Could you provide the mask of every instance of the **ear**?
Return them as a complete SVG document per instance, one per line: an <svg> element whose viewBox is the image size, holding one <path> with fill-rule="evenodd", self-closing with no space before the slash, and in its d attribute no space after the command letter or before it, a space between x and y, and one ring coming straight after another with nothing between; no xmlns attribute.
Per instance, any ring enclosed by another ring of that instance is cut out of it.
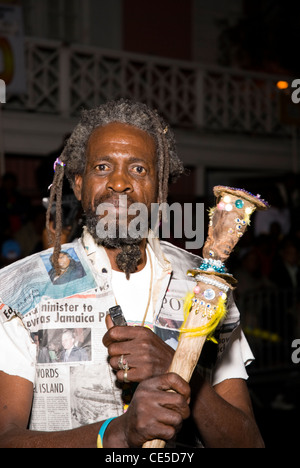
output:
<svg viewBox="0 0 300 468"><path fill-rule="evenodd" d="M82 198L82 186L83 180L81 175L77 174L76 176L75 174L75 180L73 185L73 189L75 196L79 202Z"/></svg>

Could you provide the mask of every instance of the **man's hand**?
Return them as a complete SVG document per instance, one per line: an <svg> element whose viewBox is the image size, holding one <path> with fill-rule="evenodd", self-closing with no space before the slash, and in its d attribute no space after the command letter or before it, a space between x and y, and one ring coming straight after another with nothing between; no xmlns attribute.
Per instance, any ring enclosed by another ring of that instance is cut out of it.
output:
<svg viewBox="0 0 300 468"><path fill-rule="evenodd" d="M111 423L105 433L104 442L104 447L140 447L146 442L154 439L158 439L168 441L173 439L181 428L183 420L187 419L190 414L189 404L190 400L190 386L180 377L175 373L170 373L146 380L139 384L127 412L122 416Z"/></svg>
<svg viewBox="0 0 300 468"><path fill-rule="evenodd" d="M141 382L146 379L151 378L166 373L169 368L173 358L174 350L166 344L156 335L150 329L143 327L132 327L128 326L122 327L112 327L112 322L109 316L107 320L108 331L103 338L103 344L107 347L110 358L110 364L113 369L117 371L117 379L122 382L124 379L124 371L119 369L119 360L122 355L130 368L127 373L127 378L132 382Z"/></svg>

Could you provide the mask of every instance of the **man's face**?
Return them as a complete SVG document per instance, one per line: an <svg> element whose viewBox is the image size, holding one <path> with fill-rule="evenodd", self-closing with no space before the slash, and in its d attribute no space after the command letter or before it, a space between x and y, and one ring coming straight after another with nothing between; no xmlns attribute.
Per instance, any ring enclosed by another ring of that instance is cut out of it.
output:
<svg viewBox="0 0 300 468"><path fill-rule="evenodd" d="M65 350L67 350L71 349L74 345L74 338L73 338L71 333L67 332L62 335L62 345Z"/></svg>
<svg viewBox="0 0 300 468"><path fill-rule="evenodd" d="M117 213L126 211L132 203L141 203L145 205L150 213L151 203L157 203L157 183L156 150L154 139L145 132L135 127L119 123L111 123L106 126L95 129L91 135L87 146L85 171L82 176L78 175L75 181L75 194L81 202L85 212L91 210L95 213L100 203L109 203L115 207ZM119 205L119 195L127 195L127 206Z"/></svg>

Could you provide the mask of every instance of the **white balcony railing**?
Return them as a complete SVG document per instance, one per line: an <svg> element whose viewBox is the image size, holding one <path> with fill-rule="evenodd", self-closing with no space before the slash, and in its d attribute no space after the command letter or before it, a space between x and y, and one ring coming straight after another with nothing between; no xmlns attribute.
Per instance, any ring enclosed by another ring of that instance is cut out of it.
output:
<svg viewBox="0 0 300 468"><path fill-rule="evenodd" d="M107 100L122 97L142 101L159 110L173 126L201 129L205 131L262 134L288 134L291 130L280 123L279 108L279 92L276 87L276 82L283 77L247 72L238 70L203 66L197 63L171 60L77 45L66 46L59 42L30 38L26 40L27 94L22 96L11 96L6 106L6 111L13 110L55 114L66 118L78 116L82 108L94 107Z"/></svg>

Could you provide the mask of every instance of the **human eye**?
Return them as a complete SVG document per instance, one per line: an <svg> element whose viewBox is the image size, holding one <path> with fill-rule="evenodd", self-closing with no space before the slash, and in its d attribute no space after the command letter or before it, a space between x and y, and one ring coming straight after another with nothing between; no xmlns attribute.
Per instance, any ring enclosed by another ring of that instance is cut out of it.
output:
<svg viewBox="0 0 300 468"><path fill-rule="evenodd" d="M109 168L107 164L103 163L100 164L99 163L96 167L96 170L100 172L104 172L108 170Z"/></svg>
<svg viewBox="0 0 300 468"><path fill-rule="evenodd" d="M135 174L142 175L146 175L147 171L146 171L145 167L144 167L140 165L135 165L132 169Z"/></svg>

